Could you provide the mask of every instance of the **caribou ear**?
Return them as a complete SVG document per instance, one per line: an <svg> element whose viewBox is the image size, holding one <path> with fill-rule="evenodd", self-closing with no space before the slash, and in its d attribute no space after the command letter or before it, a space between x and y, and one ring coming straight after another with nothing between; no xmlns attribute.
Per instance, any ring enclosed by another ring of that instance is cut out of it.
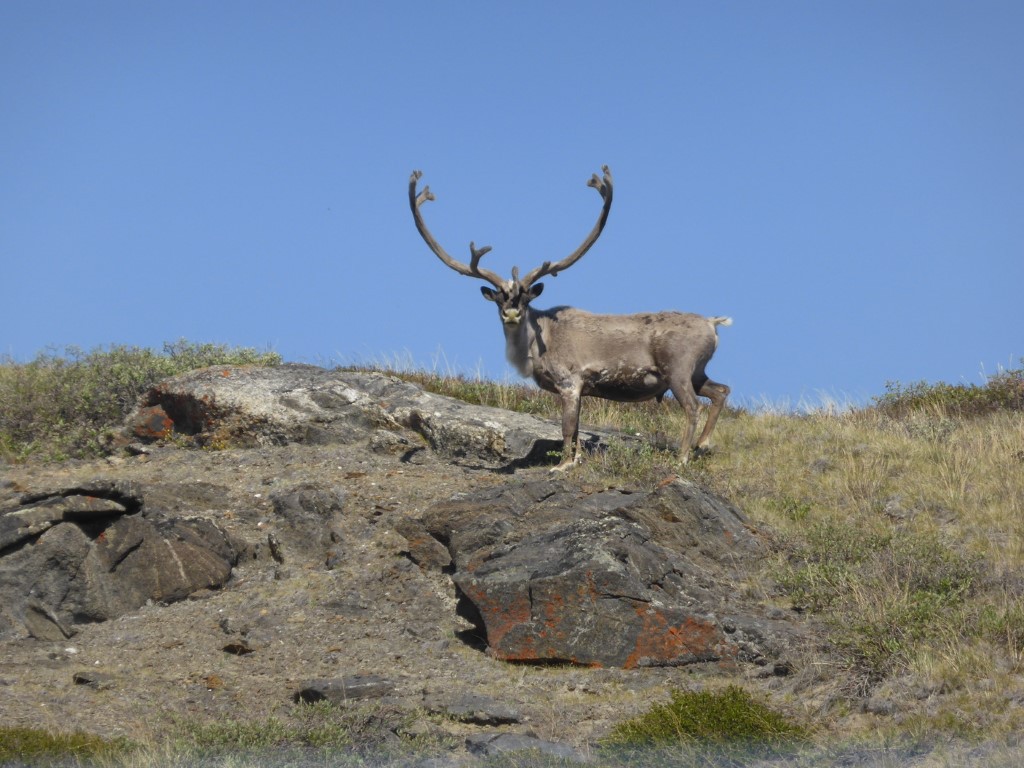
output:
<svg viewBox="0 0 1024 768"><path fill-rule="evenodd" d="M497 302L498 300L498 295L496 291L486 286L481 286L480 289L483 296L486 300Z"/></svg>
<svg viewBox="0 0 1024 768"><path fill-rule="evenodd" d="M543 291L544 285L543 283L538 283L530 287L529 296L531 301L536 298L540 296Z"/></svg>

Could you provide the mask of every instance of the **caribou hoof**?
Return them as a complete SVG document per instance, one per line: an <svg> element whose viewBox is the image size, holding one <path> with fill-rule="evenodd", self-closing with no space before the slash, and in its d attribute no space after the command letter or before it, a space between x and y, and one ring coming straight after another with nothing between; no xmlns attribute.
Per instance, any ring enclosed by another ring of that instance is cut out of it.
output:
<svg viewBox="0 0 1024 768"><path fill-rule="evenodd" d="M549 470L551 473L560 472L565 472L574 467L582 463L582 454L577 453L572 459L567 459L560 462L557 466L553 467Z"/></svg>

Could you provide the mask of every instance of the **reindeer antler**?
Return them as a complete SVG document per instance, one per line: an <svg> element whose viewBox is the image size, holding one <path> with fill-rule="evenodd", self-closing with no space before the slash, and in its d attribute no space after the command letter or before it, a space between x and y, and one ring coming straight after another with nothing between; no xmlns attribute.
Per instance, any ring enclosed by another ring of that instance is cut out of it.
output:
<svg viewBox="0 0 1024 768"><path fill-rule="evenodd" d="M613 194L613 184L609 166L602 166L603 178L594 173L586 185L597 189L604 201L602 209L597 222L591 232L579 247L567 257L553 264L549 260L529 272L521 282L524 289L529 287L538 279L546 275L557 276L558 272L562 271L571 266L583 256L598 239L606 223L610 210Z"/></svg>
<svg viewBox="0 0 1024 768"><path fill-rule="evenodd" d="M423 173L417 170L411 174L409 185L409 199L416 226L423 239L434 253L449 267L462 275L484 279L501 290L506 282L494 272L479 267L480 258L491 250L490 246L477 248L473 242L470 243L471 259L469 265L458 261L450 256L440 245L428 230L420 212L420 206L425 202L437 199L427 186L417 193L416 186Z"/></svg>

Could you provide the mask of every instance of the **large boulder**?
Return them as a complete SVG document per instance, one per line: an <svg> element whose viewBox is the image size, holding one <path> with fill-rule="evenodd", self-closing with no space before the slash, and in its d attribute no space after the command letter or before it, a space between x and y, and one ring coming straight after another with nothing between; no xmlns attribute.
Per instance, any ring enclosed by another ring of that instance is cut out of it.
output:
<svg viewBox="0 0 1024 768"><path fill-rule="evenodd" d="M182 599L200 590L221 587L229 578L238 556L238 547L220 527L204 518L171 516L156 510L145 512L140 488L134 484L102 480L77 486L25 495L14 504L0 508L0 595L5 596L0 611L0 636L26 632L42 639L56 640L73 634L75 623L107 620L134 610L148 602L169 602Z"/></svg>
<svg viewBox="0 0 1024 768"><path fill-rule="evenodd" d="M405 444L404 452L410 455L427 446L446 458L496 466L544 462L549 452L562 448L560 427L551 421L497 408L478 406L424 391L418 386L385 374L328 370L314 366L293 364L274 367L220 366L194 371L165 381L148 390L125 425L130 439L153 440L174 434L191 436L202 445L245 447L283 444L293 442L317 444L371 442L379 431L415 433ZM606 445L609 434L585 430L580 433L585 446L593 450Z"/></svg>
<svg viewBox="0 0 1024 768"><path fill-rule="evenodd" d="M437 505L423 516L422 527L447 548L454 582L463 600L462 614L476 622L490 653L498 658L523 662L556 662L623 667L750 662L762 665L783 661L796 628L745 597L737 586L750 580L766 553L765 545L735 508L692 484L676 480L651 493L628 493L618 490L587 492L567 481L544 481L505 486ZM402 534L416 543L415 533L408 524Z"/></svg>

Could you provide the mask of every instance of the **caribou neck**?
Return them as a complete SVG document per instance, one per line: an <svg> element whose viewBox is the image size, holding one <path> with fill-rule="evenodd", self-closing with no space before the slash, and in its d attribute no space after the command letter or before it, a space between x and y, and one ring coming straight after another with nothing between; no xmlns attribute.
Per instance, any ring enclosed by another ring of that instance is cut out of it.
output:
<svg viewBox="0 0 1024 768"><path fill-rule="evenodd" d="M506 358L522 377L527 378L532 377L534 373L534 367L533 362L537 355L537 319L531 308L527 307L520 322L514 324L504 323L503 328L506 340Z"/></svg>

